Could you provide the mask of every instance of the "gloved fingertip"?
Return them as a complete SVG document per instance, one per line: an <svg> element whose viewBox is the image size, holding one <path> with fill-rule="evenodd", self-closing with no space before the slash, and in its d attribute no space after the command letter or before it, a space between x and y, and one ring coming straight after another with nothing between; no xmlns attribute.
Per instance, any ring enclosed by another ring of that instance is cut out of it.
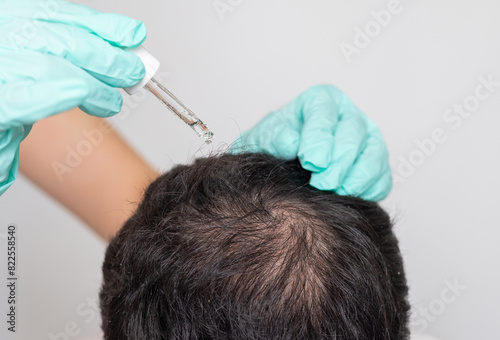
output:
<svg viewBox="0 0 500 340"><path fill-rule="evenodd" d="M303 168L309 171L314 172L320 172L328 168L330 164L330 158L329 150L325 150L321 148L315 148L310 150L309 148L305 150L300 147L297 155L300 161Z"/></svg>
<svg viewBox="0 0 500 340"><path fill-rule="evenodd" d="M123 99L120 93L115 89L110 90L112 91L101 91L101 93L91 97L91 96L82 104L78 107L84 112L98 117L105 118L110 117L120 112L122 108L123 103Z"/></svg>
<svg viewBox="0 0 500 340"><path fill-rule="evenodd" d="M371 201L380 201L384 199L389 195L392 190L393 186L392 176L389 170L389 172L385 174L380 180L367 190L366 190L360 195L363 199Z"/></svg>
<svg viewBox="0 0 500 340"><path fill-rule="evenodd" d="M147 31L143 22L118 14L106 14L109 20L115 23L114 31L109 29L105 30L100 30L98 35L105 39L113 46L125 48L132 48L141 45L147 37Z"/></svg>
<svg viewBox="0 0 500 340"><path fill-rule="evenodd" d="M125 88L134 86L142 80L146 74L145 66L139 57L128 51L115 47L111 47L112 50L108 51L109 58L104 62L100 64L100 68L91 70L87 68L86 71L99 80L109 86L120 88Z"/></svg>
<svg viewBox="0 0 500 340"><path fill-rule="evenodd" d="M298 150L299 149L300 135L295 129L289 128L283 128L280 130L276 129L263 130L260 135L262 141L270 141L267 143L262 143L261 149L270 154L278 158L289 160L297 158Z"/></svg>
<svg viewBox="0 0 500 340"><path fill-rule="evenodd" d="M126 46L131 47L136 47L142 44L145 40L147 36L147 31L145 25L142 21L135 20L136 27L132 30L132 37L131 42Z"/></svg>
<svg viewBox="0 0 500 340"><path fill-rule="evenodd" d="M362 197L362 195L366 190L365 191L367 185L366 180L367 177L355 178L351 176L346 176L343 180L341 186L342 190L346 193L346 195L358 197Z"/></svg>
<svg viewBox="0 0 500 340"><path fill-rule="evenodd" d="M102 117L108 117L112 116L120 112L122 108L123 104L123 98L120 93L118 91L114 92L109 102L110 104L108 108L108 113L104 116Z"/></svg>
<svg viewBox="0 0 500 340"><path fill-rule="evenodd" d="M367 194L363 194L359 197L367 201L377 202L382 200L388 196L389 192L379 192L375 193Z"/></svg>
<svg viewBox="0 0 500 340"><path fill-rule="evenodd" d="M389 195L390 190L388 191L369 191L362 193L359 197L367 201L377 202L383 199Z"/></svg>
<svg viewBox="0 0 500 340"><path fill-rule="evenodd" d="M123 65L129 73L123 80L124 84L122 87L130 87L135 85L143 79L146 74L145 66L144 65L140 58L136 56L129 52L132 57L132 65Z"/></svg>
<svg viewBox="0 0 500 340"><path fill-rule="evenodd" d="M340 180L339 182L340 172L335 169L328 169L324 171L317 173L311 173L310 185L320 190L336 191L340 186Z"/></svg>
<svg viewBox="0 0 500 340"><path fill-rule="evenodd" d="M315 164L309 161L303 160L302 159L299 154L299 159L302 167L306 170L310 171L311 172L319 172L322 170L324 170L324 168L316 166Z"/></svg>
<svg viewBox="0 0 500 340"><path fill-rule="evenodd" d="M336 188L335 193L341 196L354 196L351 194L342 187L341 187L337 189Z"/></svg>

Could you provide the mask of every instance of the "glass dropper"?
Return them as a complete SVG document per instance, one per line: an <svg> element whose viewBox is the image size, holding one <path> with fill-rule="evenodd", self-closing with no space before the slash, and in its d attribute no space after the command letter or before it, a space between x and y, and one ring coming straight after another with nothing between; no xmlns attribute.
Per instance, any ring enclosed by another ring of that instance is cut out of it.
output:
<svg viewBox="0 0 500 340"><path fill-rule="evenodd" d="M157 81L154 76L158 69L160 64L158 60L151 55L144 47L140 46L132 49L127 49L127 51L131 52L138 56L144 64L146 71L146 75L139 83L132 87L123 89L130 95L134 94L142 88L144 88L150 92L174 114L195 131L197 135L203 137L208 145L213 141L214 135L204 123L175 96L164 86Z"/></svg>

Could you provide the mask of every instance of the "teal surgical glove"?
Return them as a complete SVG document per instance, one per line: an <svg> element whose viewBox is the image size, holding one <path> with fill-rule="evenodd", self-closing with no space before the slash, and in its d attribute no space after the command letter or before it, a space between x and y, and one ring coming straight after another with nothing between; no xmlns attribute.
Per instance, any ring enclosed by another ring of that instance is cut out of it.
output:
<svg viewBox="0 0 500 340"><path fill-rule="evenodd" d="M143 23L118 14L105 14L81 5L74 4L59 0L38 1L34 0L0 0L0 195L15 181L18 169L19 144L37 120L77 107L90 114L101 117L111 116L121 110L122 98L117 88L133 86L141 80L146 72L140 59L131 53L123 51L121 47L136 47L144 41L146 33Z"/></svg>
<svg viewBox="0 0 500 340"><path fill-rule="evenodd" d="M305 169L312 172L310 185L322 190L332 190L341 195L350 195L373 201L379 201L386 197L392 188L392 177L388 162L388 152L382 136L376 124L356 107L345 94L335 87L327 85L317 85L309 89L283 108L269 114L252 129L244 133L231 147L230 152L264 152L286 160L298 158Z"/></svg>

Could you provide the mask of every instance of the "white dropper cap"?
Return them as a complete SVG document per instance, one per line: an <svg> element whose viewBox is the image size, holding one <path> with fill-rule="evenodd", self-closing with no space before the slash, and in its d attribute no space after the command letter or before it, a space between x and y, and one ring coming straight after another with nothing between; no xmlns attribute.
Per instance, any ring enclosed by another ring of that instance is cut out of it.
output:
<svg viewBox="0 0 500 340"><path fill-rule="evenodd" d="M144 65L146 72L144 78L137 84L131 87L125 88L123 89L130 95L132 95L144 87L153 77L158 70L161 63L154 57L142 46L137 46L139 47L126 49L126 51L130 52L134 54L140 58Z"/></svg>

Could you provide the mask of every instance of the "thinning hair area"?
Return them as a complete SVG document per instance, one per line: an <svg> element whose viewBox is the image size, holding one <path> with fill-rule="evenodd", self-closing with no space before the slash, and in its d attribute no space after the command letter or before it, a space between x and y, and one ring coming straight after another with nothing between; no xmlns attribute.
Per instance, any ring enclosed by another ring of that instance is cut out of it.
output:
<svg viewBox="0 0 500 340"><path fill-rule="evenodd" d="M104 282L99 296L105 339L228 339L241 340L274 339L408 339L408 291L401 256L389 216L376 203L315 189L309 185L310 173L302 168L298 161L285 161L261 154L248 153L236 155L226 154L196 160L194 164L177 166L154 181L148 188L138 209L109 244L103 266Z"/></svg>

